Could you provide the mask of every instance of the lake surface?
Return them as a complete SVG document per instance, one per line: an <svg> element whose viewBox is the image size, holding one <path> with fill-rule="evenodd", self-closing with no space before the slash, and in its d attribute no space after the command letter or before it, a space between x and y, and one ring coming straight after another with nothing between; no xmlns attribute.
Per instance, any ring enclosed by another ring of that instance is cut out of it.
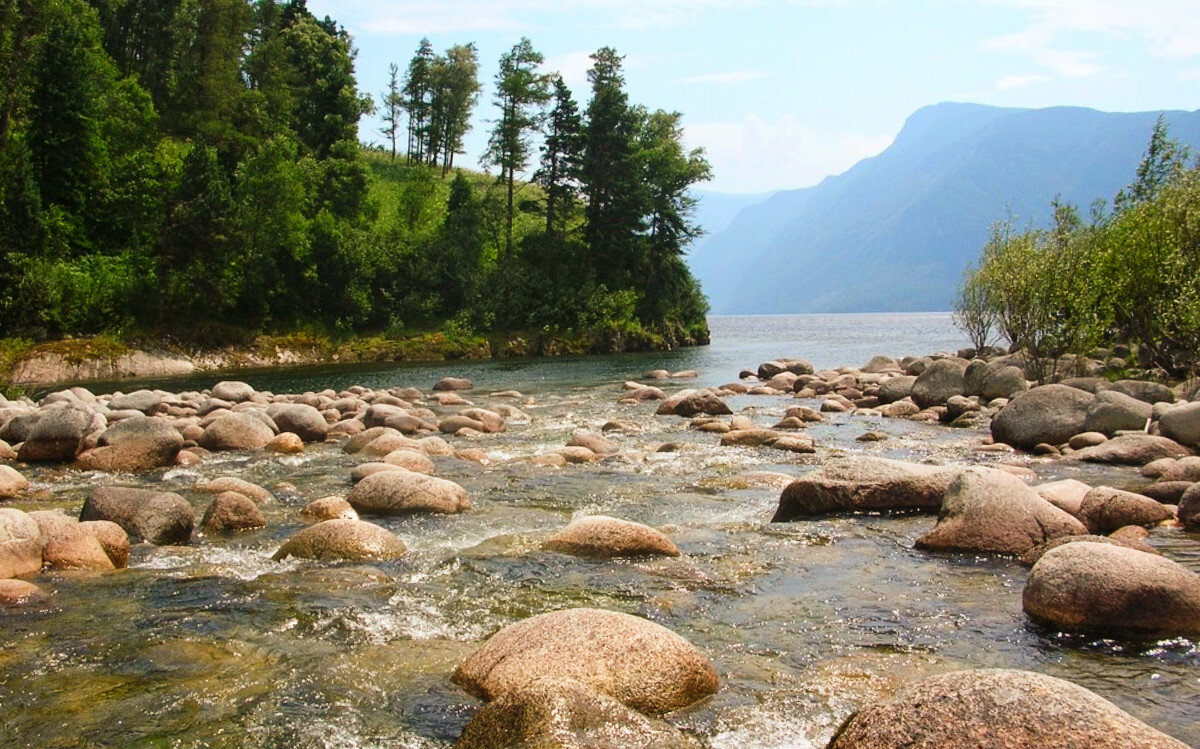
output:
<svg viewBox="0 0 1200 749"><path fill-rule="evenodd" d="M397 562L361 566L270 560L282 541L301 528L295 514L308 500L349 491L349 468L363 460L332 444L313 445L300 457L222 454L196 468L117 477L58 468L32 469L39 497L12 506L77 512L94 486L117 483L179 491L202 513L209 499L189 490L199 480L232 474L275 489L264 530L233 536L200 537L191 547L134 547L130 569L107 575L43 575L38 582L54 594L51 605L0 613L0 746L449 747L480 704L449 681L451 670L500 627L549 610L588 605L641 615L680 633L710 655L723 681L717 696L670 719L717 749L822 747L841 720L861 703L923 676L966 667L1016 667L1063 677L1094 690L1150 724L1191 744L1199 744L1200 650L1193 641L1131 642L1063 635L1028 623L1019 604L1027 569L1004 557L928 554L911 548L934 518L865 516L771 525L780 490L758 486L745 475L756 470L801 475L832 455L871 455L937 462L1023 461L1044 477L1134 485L1136 472L973 453L984 432L838 414L808 430L820 447L816 457L718 445L718 437L688 430L684 419L653 416L655 404L618 405L621 383L653 369L697 369L698 380L667 382L666 389L728 382L770 357L804 356L820 367L864 364L874 353L921 354L965 345L946 314L713 318L713 346L666 353L564 359L299 370L238 375L258 388L290 393L362 385L430 387L442 375L470 376L477 388L466 395L484 408L504 401L489 394L517 388L530 421L468 444L487 452L489 465L437 457L437 474L466 486L474 507L465 515L370 519L400 535L411 553ZM591 562L540 550L540 542L575 517L599 513L648 523L663 529L684 552L678 559ZM556 469L534 467L526 458L561 447L577 429L595 430L616 417L637 422L637 432L609 434L627 454L601 463ZM769 427L797 400L785 395L729 398L733 410ZM1171 558L1200 571L1200 538L1159 528L1150 540ZM209 377L169 383L172 390L213 385ZM870 428L889 434L885 443L856 442ZM678 452L653 452L666 441L679 445Z"/></svg>

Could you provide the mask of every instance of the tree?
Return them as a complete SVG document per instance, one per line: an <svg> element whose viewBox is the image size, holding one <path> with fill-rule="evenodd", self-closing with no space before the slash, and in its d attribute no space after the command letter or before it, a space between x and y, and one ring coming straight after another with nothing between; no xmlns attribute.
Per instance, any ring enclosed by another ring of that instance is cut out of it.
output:
<svg viewBox="0 0 1200 749"><path fill-rule="evenodd" d="M452 169L455 155L463 152L463 138L470 128L470 117L481 89L478 79L478 68L477 51L474 44L452 46L440 61L436 77L436 86L434 95L437 101L436 110L438 114L438 146L431 155L431 163L436 164L439 150L441 158L443 177Z"/></svg>
<svg viewBox="0 0 1200 749"><path fill-rule="evenodd" d="M983 356L985 351L992 341L996 322L996 314L988 298L985 280L977 268L969 267L964 270L963 277L954 306L953 317L955 326L966 335L972 346L976 356Z"/></svg>
<svg viewBox="0 0 1200 749"><path fill-rule="evenodd" d="M529 163L530 135L540 122L539 108L548 100L547 78L536 70L543 63L543 56L535 51L527 38L522 38L510 51L502 55L496 79L496 104L500 109L500 116L496 123L483 159L484 164L500 167L499 180L506 186L506 223L505 246L507 255L511 255L513 248L514 195L516 173L524 171Z"/></svg>
<svg viewBox="0 0 1200 749"><path fill-rule="evenodd" d="M399 67L393 62L389 67L389 81L388 90L381 95L381 107L385 124L380 132L390 141L390 152L391 160L395 161L400 128L400 122L404 109L404 99L400 90Z"/></svg>
<svg viewBox="0 0 1200 749"><path fill-rule="evenodd" d="M604 47L592 55L593 65L587 76L592 88L592 98L587 109L580 179L586 203L584 237L590 248L598 279L610 289L628 288L632 283L639 254L639 238L646 229L644 218L648 213L648 196L637 145L640 120L629 105L621 70L622 58L612 48Z"/></svg>
<svg viewBox="0 0 1200 749"><path fill-rule="evenodd" d="M1183 168L1189 156L1189 149L1170 137L1165 115L1160 115L1156 121L1144 156L1137 169L1135 181L1117 194L1114 203L1118 212L1154 199L1158 194Z"/></svg>
<svg viewBox="0 0 1200 749"><path fill-rule="evenodd" d="M426 129L428 124L433 61L435 57L432 46L428 38L423 38L420 43L417 51L410 63L404 82L403 89L405 108L408 114L408 163L423 163L425 156Z"/></svg>
<svg viewBox="0 0 1200 749"><path fill-rule="evenodd" d="M543 187L546 195L546 235L559 236L564 230L568 215L578 200L579 174L584 144L582 119L579 114L577 105L561 76L557 75L552 80L553 92L552 96L553 104L545 122L545 138L541 150L541 166L534 176L534 180Z"/></svg>

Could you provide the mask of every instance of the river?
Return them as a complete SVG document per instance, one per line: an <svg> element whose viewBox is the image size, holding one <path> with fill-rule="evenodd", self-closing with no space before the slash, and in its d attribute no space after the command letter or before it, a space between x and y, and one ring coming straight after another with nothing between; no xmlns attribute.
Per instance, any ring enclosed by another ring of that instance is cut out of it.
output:
<svg viewBox="0 0 1200 749"><path fill-rule="evenodd" d="M778 356L804 356L820 367L863 364L874 353L921 354L965 345L946 313L714 318L712 346L659 354L413 366L306 369L237 375L257 388L276 392L411 385L426 390L445 374L471 377L477 388L466 396L483 406L500 402L488 394L515 387L526 397L517 403L533 420L472 444L488 453L488 466L438 457L437 474L466 486L474 505L465 515L371 519L398 534L411 551L400 561L367 566L270 560L281 541L302 527L295 514L306 501L349 491L349 469L360 461L331 444L313 445L300 457L218 455L198 467L119 477L60 468L30 469L38 495L11 506L77 512L90 489L111 482L180 491L202 513L208 498L188 493L195 481L230 474L275 489L264 529L234 536L202 537L191 547L134 547L129 570L105 575L44 574L38 581L54 595L50 605L0 612L0 746L449 747L480 704L449 681L450 671L496 629L548 610L589 605L648 617L691 640L711 657L723 681L717 696L670 719L718 749L822 747L842 719L860 703L923 676L966 667L1015 667L1070 679L1189 744L1200 744L1194 712L1200 693L1200 648L1192 641L1133 642L1063 635L1030 624L1019 602L1027 570L1009 558L916 552L912 541L934 523L928 516L864 516L782 524L768 523L780 492L746 480L747 471L805 472L830 455L857 454L943 462L988 462L1001 457L970 452L984 433L839 414L808 430L820 447L816 457L718 445L716 436L687 430L685 419L653 416L654 404L618 405L621 383L656 368L699 370L698 380L670 383L669 388L730 382L741 370ZM665 531L684 552L678 559L590 562L540 550L539 543L575 516L598 513L649 523ZM641 431L609 434L629 454L597 464L547 470L521 459L563 445L576 429L596 429L612 418L634 420ZM1026 460L1043 477L1131 483L1137 472ZM1200 538L1157 528L1150 541L1175 560L1200 571ZM794 398L739 395L729 405L765 426L775 423ZM210 377L158 384L173 390L212 385ZM870 428L890 435L883 443L856 442ZM677 452L652 452L665 441L680 445Z"/></svg>

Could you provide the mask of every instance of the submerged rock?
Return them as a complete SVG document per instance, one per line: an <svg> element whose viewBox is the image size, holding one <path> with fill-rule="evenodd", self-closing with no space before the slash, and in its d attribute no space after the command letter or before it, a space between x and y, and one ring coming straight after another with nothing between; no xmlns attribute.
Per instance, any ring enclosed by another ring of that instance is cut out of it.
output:
<svg viewBox="0 0 1200 749"><path fill-rule="evenodd" d="M299 511L301 520L308 523L315 523L327 520L338 519L359 520L357 513L345 498L338 496L330 496L311 501Z"/></svg>
<svg viewBox="0 0 1200 749"><path fill-rule="evenodd" d="M1130 716L1105 699L1073 683L1036 673L1005 669L976 669L934 676L906 688L892 698L870 704L853 714L838 730L827 749L945 749L991 747L998 749L1078 749L1085 746L1091 749L1187 749L1185 745Z"/></svg>
<svg viewBox="0 0 1200 749"><path fill-rule="evenodd" d="M206 510L200 525L206 532L215 533L256 529L267 525L260 508L248 497L235 491L227 491L218 494Z"/></svg>
<svg viewBox="0 0 1200 749"><path fill-rule="evenodd" d="M571 679L611 697L630 708L657 716L692 704L718 691L718 676L706 656L684 638L653 622L618 612L581 608L542 614L511 625L491 637L484 645L455 669L452 680L480 699L492 700L546 677Z"/></svg>
<svg viewBox="0 0 1200 749"><path fill-rule="evenodd" d="M47 594L37 585L23 580L5 578L0 580L0 605L11 606L21 606L29 603L42 601L48 598Z"/></svg>
<svg viewBox="0 0 1200 749"><path fill-rule="evenodd" d="M384 561L397 558L405 554L406 548L400 539L382 527L364 521L343 519L333 519L320 522L296 533L285 542L272 558L277 561L285 559L289 556L320 561Z"/></svg>
<svg viewBox="0 0 1200 749"><path fill-rule="evenodd" d="M1075 632L1107 631L1159 637L1200 634L1200 576L1172 560L1120 546L1083 542L1069 544L1050 550L1032 568L1023 592L1023 608L1031 618L1060 630Z"/></svg>
<svg viewBox="0 0 1200 749"><path fill-rule="evenodd" d="M659 555L678 556L680 552L673 542L658 530L640 523L603 516L592 516L577 519L542 545L545 549L578 556L600 558Z"/></svg>

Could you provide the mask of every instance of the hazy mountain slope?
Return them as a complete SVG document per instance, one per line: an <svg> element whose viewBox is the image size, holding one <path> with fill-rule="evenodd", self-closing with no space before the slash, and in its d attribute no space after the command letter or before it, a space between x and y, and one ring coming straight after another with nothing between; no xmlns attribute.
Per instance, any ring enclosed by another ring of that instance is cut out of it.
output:
<svg viewBox="0 0 1200 749"><path fill-rule="evenodd" d="M1109 199L1132 179L1158 113L1113 114L1078 108L1023 110L960 104L941 104L915 112L889 149L812 188L778 193L762 203L745 208L727 228L698 245L689 260L718 314L949 309L963 267L977 257L991 224L1011 211L1023 221L1044 221L1049 201L1057 195L1080 206L1085 215L1094 198ZM1167 113L1173 136L1186 143L1200 143L1200 113Z"/></svg>

